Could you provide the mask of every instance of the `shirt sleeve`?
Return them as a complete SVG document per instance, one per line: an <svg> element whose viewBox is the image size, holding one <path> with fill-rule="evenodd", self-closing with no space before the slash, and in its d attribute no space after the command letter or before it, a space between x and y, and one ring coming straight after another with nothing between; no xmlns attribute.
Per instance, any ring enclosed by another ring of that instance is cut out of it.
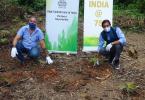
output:
<svg viewBox="0 0 145 100"><path fill-rule="evenodd" d="M44 35L42 31L40 29L39 31L39 35L38 40L40 41L44 39Z"/></svg>
<svg viewBox="0 0 145 100"><path fill-rule="evenodd" d="M126 39L124 34L120 28L118 27L117 26L116 31L117 35L119 39L119 42L123 45L127 44L126 43Z"/></svg>
<svg viewBox="0 0 145 100"><path fill-rule="evenodd" d="M22 27L18 30L17 35L22 36L24 32L24 27Z"/></svg>
<svg viewBox="0 0 145 100"><path fill-rule="evenodd" d="M105 41L102 36L101 34L99 38L99 43L98 47L101 48L103 48Z"/></svg>

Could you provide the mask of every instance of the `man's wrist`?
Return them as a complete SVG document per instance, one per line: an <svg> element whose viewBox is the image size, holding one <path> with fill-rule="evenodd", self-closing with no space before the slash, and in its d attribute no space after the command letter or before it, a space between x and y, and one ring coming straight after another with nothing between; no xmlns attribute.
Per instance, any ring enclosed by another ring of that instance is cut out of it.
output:
<svg viewBox="0 0 145 100"><path fill-rule="evenodd" d="M16 48L15 44L14 46L13 44L13 48Z"/></svg>
<svg viewBox="0 0 145 100"><path fill-rule="evenodd" d="M112 42L111 45L114 45L114 42Z"/></svg>
<svg viewBox="0 0 145 100"><path fill-rule="evenodd" d="M45 53L46 57L49 56L48 51L46 48L43 48L43 53Z"/></svg>

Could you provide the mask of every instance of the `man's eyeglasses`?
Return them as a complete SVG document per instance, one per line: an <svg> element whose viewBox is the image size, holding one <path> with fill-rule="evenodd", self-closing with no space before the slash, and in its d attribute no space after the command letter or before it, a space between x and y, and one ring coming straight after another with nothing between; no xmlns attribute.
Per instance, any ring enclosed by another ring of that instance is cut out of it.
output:
<svg viewBox="0 0 145 100"><path fill-rule="evenodd" d="M103 28L109 27L111 25L107 24L109 25L104 25Z"/></svg>

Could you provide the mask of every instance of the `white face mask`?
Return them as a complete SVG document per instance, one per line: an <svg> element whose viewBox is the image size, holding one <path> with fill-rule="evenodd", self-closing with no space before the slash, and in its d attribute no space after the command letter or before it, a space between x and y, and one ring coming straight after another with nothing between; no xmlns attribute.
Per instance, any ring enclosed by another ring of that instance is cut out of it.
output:
<svg viewBox="0 0 145 100"><path fill-rule="evenodd" d="M111 29L110 25L109 27L104 28L104 31L109 32Z"/></svg>

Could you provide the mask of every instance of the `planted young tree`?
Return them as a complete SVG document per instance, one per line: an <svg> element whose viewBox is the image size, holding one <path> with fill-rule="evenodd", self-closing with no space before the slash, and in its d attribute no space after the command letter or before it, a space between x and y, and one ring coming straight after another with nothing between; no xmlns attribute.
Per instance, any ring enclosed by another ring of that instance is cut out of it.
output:
<svg viewBox="0 0 145 100"><path fill-rule="evenodd" d="M120 88L124 94L126 94L130 96L130 95L134 95L137 94L137 90L139 86L132 82L128 82L126 83L125 83L120 86Z"/></svg>

